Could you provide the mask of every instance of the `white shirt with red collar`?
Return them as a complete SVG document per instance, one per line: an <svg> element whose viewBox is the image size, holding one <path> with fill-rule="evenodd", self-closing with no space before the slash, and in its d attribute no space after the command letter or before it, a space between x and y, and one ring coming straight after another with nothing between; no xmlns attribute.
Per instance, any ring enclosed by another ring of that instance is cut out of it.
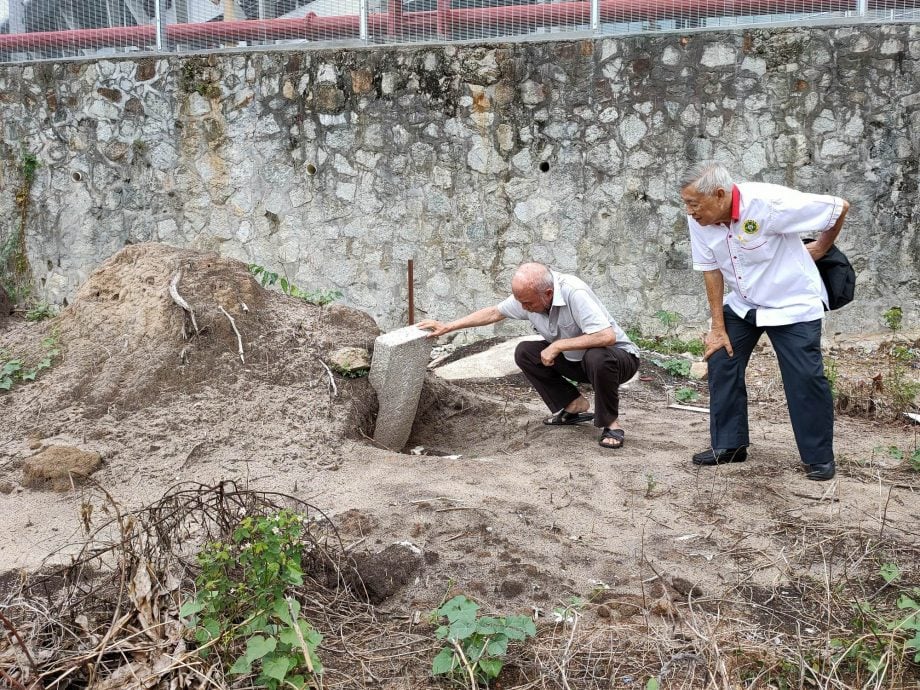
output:
<svg viewBox="0 0 920 690"><path fill-rule="evenodd" d="M732 218L731 223L702 226L688 216L693 267L697 271L720 270L729 289L724 301L741 319L751 309L756 309L758 326L778 326L823 318L827 293L816 266L800 237L800 233L821 233L833 227L842 212L844 201L838 197L805 193L778 185L762 183L740 183L732 188Z"/></svg>

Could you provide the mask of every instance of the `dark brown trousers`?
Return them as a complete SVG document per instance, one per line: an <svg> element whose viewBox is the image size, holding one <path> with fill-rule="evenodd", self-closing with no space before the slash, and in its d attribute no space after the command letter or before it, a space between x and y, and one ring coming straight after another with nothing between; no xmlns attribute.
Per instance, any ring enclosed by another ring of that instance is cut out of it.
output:
<svg viewBox="0 0 920 690"><path fill-rule="evenodd" d="M587 349L581 362L573 362L566 359L563 353L557 356L552 367L544 366L539 353L550 345L545 341L523 341L516 347L515 360L524 374L540 395L552 413L556 413L578 397L580 391L567 379L591 384L595 392L595 411L594 426L605 427L618 418L619 397L617 388L634 376L639 366L639 359L623 349L614 346Z"/></svg>

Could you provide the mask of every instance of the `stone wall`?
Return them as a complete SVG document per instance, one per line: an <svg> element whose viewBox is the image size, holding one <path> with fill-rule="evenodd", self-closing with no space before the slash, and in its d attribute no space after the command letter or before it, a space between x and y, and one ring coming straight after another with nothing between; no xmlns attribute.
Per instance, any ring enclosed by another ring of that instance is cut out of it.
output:
<svg viewBox="0 0 920 690"><path fill-rule="evenodd" d="M688 233L675 183L688 161L711 156L727 160L739 176L845 196L853 206L840 243L859 271L858 302L832 317L834 331L882 330L881 310L898 303L904 308L906 326L920 322L920 251L918 181L920 139L920 27L915 25L704 32L582 41L273 52L0 66L0 217L2 237L18 228L17 189L21 188L20 156L27 151L40 160L26 216L28 254L39 294L62 303L101 261L127 243L155 241L214 250L280 272L304 289L339 288L347 302L371 313L385 329L405 323L407 308L406 261L414 258L418 317L451 318L503 298L514 266L530 258L581 276L596 288L620 322L661 330L653 314L661 308L682 314L685 328L699 328L707 317L701 277L690 269Z"/></svg>

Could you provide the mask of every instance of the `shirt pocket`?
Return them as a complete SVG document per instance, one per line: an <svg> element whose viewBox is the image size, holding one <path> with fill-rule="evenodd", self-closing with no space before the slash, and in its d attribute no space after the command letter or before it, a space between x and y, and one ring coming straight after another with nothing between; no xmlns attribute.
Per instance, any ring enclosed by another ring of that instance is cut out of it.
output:
<svg viewBox="0 0 920 690"><path fill-rule="evenodd" d="M770 248L770 244L766 237L754 237L746 244L740 246L740 250L745 261L752 262L763 262L772 259L772 253Z"/></svg>

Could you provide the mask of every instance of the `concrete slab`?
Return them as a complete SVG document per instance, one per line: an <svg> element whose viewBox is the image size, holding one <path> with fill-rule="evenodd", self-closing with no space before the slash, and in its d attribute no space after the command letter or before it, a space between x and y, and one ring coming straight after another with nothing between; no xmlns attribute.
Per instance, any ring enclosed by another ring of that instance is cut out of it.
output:
<svg viewBox="0 0 920 690"><path fill-rule="evenodd" d="M369 376L370 383L377 393L379 410L373 440L380 445L400 452L408 440L415 417L426 370L434 340L427 337L429 333L414 326L410 326L381 335L376 338Z"/></svg>
<svg viewBox="0 0 920 690"><path fill-rule="evenodd" d="M499 378L521 372L514 361L514 352L518 343L529 340L541 340L540 336L534 335L515 338L498 344L486 350L439 367L433 370L436 375L446 380L456 380L486 378ZM622 383L619 390L627 390L640 379L639 371L629 381Z"/></svg>
<svg viewBox="0 0 920 690"><path fill-rule="evenodd" d="M502 342L486 350L439 367L434 368L435 375L446 380L457 380L475 378L499 378L521 372L514 361L514 352L518 343L529 340L540 340L541 336L535 335L516 338Z"/></svg>

